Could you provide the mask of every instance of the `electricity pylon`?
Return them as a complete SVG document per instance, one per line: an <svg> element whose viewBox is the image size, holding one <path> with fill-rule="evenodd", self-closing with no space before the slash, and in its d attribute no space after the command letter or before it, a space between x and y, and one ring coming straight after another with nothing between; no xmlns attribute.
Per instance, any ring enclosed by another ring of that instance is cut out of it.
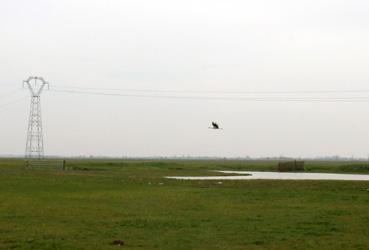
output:
<svg viewBox="0 0 369 250"><path fill-rule="evenodd" d="M29 159L29 158L33 158L42 159L44 156L43 137L42 128L41 109L40 96L45 86L46 85L50 85L41 77L30 77L23 82L23 88L26 84L31 94L31 102L28 127L26 147L25 157Z"/></svg>

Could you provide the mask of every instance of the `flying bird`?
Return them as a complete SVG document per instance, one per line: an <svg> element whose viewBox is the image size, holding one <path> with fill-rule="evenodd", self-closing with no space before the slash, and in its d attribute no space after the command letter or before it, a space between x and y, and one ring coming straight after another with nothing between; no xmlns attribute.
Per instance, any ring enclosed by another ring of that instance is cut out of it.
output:
<svg viewBox="0 0 369 250"><path fill-rule="evenodd" d="M212 124L212 126L208 128L211 129L215 129L216 130L221 129L217 123L213 121Z"/></svg>

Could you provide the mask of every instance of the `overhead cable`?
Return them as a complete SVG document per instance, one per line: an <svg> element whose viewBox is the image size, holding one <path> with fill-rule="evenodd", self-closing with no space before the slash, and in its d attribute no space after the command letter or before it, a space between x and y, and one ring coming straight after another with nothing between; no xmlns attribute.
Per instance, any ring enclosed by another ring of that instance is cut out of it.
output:
<svg viewBox="0 0 369 250"><path fill-rule="evenodd" d="M27 95L25 95L20 98L15 99L11 101L4 103L0 105L0 113L1 113L9 106L20 102L26 99L27 97Z"/></svg>
<svg viewBox="0 0 369 250"><path fill-rule="evenodd" d="M184 93L193 94L322 94L333 93L331 94L338 93L369 93L369 89L362 89L340 90L328 90L330 89L322 90L257 90L259 91L251 90L247 91L243 90L238 91L232 90L234 91L224 90L190 90L156 89L143 89L121 88L95 88L91 87L71 86L66 86L58 85L57 88L66 90L93 91L109 91L132 92L155 93L181 93L186 94Z"/></svg>
<svg viewBox="0 0 369 250"><path fill-rule="evenodd" d="M21 93L19 92L23 89L21 88L17 88L19 89L14 90L4 93L0 93L0 98L7 98L19 93Z"/></svg>
<svg viewBox="0 0 369 250"><path fill-rule="evenodd" d="M62 93L79 94L87 95L110 96L130 97L141 98L171 99L194 100L205 100L214 101L218 100L223 101L238 101L261 102L369 102L369 96L363 96L341 97L238 97L216 96L200 96L178 95L159 95L139 94L135 94L113 93L92 91L72 90L51 89L50 91Z"/></svg>

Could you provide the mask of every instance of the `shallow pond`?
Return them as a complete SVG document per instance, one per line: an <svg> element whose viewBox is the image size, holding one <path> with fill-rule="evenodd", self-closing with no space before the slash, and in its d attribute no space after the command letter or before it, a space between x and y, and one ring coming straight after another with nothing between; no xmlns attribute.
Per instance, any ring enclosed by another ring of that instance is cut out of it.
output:
<svg viewBox="0 0 369 250"><path fill-rule="evenodd" d="M187 180L252 180L259 179L282 180L335 180L358 181L369 181L369 175L361 174L342 174L320 173L292 173L270 172L243 171L217 171L226 174L238 174L234 176L217 176L185 177L183 176L165 177L170 179Z"/></svg>

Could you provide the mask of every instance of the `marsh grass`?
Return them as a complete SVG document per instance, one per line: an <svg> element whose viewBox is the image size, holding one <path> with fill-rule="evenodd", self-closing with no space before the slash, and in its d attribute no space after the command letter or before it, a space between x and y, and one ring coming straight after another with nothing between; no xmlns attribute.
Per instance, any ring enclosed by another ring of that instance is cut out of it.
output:
<svg viewBox="0 0 369 250"><path fill-rule="evenodd" d="M207 170L273 170L277 162L239 161L131 161L107 160L67 160L68 172L55 169L25 169L22 160L10 160L2 159L0 163L0 249L116 249L120 247L110 244L115 240L124 240L124 249L299 249L366 249L369 244L369 191L369 182L333 181L266 181L261 180L245 181L222 181L222 185L215 181L180 181L163 179L163 176L180 175L187 176L218 174ZM306 162L306 171L315 172L352 172L369 173L366 163L330 162Z"/></svg>

